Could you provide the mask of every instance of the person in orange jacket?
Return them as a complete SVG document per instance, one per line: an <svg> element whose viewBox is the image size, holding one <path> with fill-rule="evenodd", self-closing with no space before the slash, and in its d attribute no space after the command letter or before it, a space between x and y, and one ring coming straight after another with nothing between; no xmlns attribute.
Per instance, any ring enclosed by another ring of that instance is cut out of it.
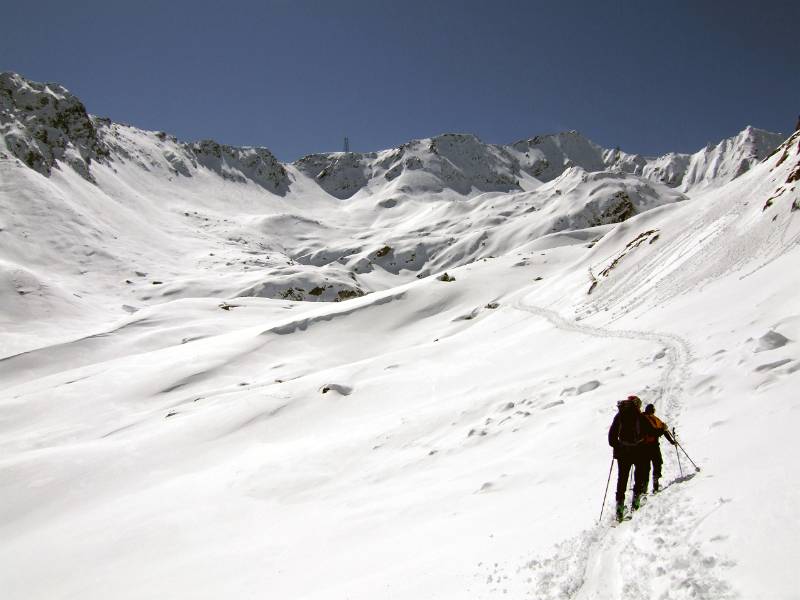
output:
<svg viewBox="0 0 800 600"><path fill-rule="evenodd" d="M649 430L643 440L643 452L647 457L648 461L652 464L652 470L653 492L659 492L659 480L661 476L661 469L663 461L660 449L659 438L663 434L672 446L676 443L666 424L655 415L655 408L653 404L649 404L645 407L644 416L650 426Z"/></svg>

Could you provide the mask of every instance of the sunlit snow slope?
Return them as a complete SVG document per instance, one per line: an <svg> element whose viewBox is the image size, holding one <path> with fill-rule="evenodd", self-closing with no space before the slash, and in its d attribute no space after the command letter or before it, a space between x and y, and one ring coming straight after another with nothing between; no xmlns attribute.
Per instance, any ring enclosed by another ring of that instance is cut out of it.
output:
<svg viewBox="0 0 800 600"><path fill-rule="evenodd" d="M797 598L793 567L800 558L800 474L792 437L798 412L800 249L800 133L787 139L752 128L694 154L647 158L601 148L574 132L538 137L507 146L487 145L468 135L444 135L369 154L333 153L281 165L267 150L194 143L92 117L65 88L3 73L0 77L0 456L0 589L7 598L393 598ZM627 522L612 528L609 506L597 523L611 455L604 437L618 400L632 392L654 404L702 471L664 445L666 487Z"/></svg>

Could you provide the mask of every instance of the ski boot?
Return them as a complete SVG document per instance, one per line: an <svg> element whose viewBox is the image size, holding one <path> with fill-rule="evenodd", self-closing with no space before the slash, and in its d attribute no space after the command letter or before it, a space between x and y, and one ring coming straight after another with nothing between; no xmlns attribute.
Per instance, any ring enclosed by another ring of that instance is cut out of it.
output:
<svg viewBox="0 0 800 600"><path fill-rule="evenodd" d="M621 522L624 520L625 514L625 509L624 502L619 502L616 506L616 518L617 522Z"/></svg>
<svg viewBox="0 0 800 600"><path fill-rule="evenodd" d="M654 479L653 482L653 492L655 493L659 492L660 487L658 479Z"/></svg>
<svg viewBox="0 0 800 600"><path fill-rule="evenodd" d="M633 512L637 510L641 507L642 503L642 496L641 494L633 496L632 504L631 508Z"/></svg>

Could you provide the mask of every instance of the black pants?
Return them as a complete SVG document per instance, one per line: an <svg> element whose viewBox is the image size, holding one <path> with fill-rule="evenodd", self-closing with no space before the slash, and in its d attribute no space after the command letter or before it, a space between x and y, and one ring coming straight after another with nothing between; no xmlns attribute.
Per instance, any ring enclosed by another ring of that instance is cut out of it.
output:
<svg viewBox="0 0 800 600"><path fill-rule="evenodd" d="M657 441L655 444L647 444L645 447L645 452L649 463L652 464L652 475L653 485L662 475L662 468L663 460L660 449L660 445Z"/></svg>
<svg viewBox="0 0 800 600"><path fill-rule="evenodd" d="M616 501L618 505L624 503L631 467L634 467L634 497L639 496L646 491L649 477L649 469L650 461L647 455L639 448L632 448L619 452L617 457L618 475L616 494Z"/></svg>

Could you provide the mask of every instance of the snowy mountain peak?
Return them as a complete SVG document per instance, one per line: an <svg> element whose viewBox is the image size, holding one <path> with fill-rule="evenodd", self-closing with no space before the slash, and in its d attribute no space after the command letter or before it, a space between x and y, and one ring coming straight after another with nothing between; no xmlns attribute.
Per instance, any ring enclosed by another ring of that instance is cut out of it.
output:
<svg viewBox="0 0 800 600"><path fill-rule="evenodd" d="M91 161L108 157L108 150L98 138L94 123L81 101L60 84L31 82L17 74L7 72L0 74L0 142L12 154L31 168L45 175L49 175L52 168L57 167L57 161L65 162L75 169L83 178L92 179L89 169Z"/></svg>
<svg viewBox="0 0 800 600"><path fill-rule="evenodd" d="M520 164L520 168L534 177L542 181L549 181L560 175L564 170L574 166L579 166L587 171L599 171L604 170L610 166L604 157L609 152L592 142L575 130L552 134L540 135L512 144L509 149Z"/></svg>
<svg viewBox="0 0 800 600"><path fill-rule="evenodd" d="M783 135L748 126L740 132L715 144L710 143L704 148L693 154L672 153L646 161L640 168L632 171L648 178L660 181L687 193L697 193L726 184L749 170L772 152L783 140Z"/></svg>
<svg viewBox="0 0 800 600"><path fill-rule="evenodd" d="M448 189L466 197L477 193L521 191L552 180L575 165L589 172L618 171L657 181L689 195L730 182L768 155L781 141L783 136L748 126L741 133L692 154L673 153L651 158L599 146L575 130L536 136L508 145L487 144L469 133L447 133L402 144L397 148L371 153L340 152L307 155L291 165L335 199L348 199L361 192L369 194L394 190L412 194L436 194ZM0 83L0 147L46 177L61 161L71 166L84 178L93 181L90 165L95 160L132 160L144 168L162 168L176 176L191 177L203 168L226 180L252 183L283 197L293 183L286 168L265 148L238 148L207 140L185 144L162 132L147 132L88 115L82 102L59 84L34 83L15 73L2 73Z"/></svg>

